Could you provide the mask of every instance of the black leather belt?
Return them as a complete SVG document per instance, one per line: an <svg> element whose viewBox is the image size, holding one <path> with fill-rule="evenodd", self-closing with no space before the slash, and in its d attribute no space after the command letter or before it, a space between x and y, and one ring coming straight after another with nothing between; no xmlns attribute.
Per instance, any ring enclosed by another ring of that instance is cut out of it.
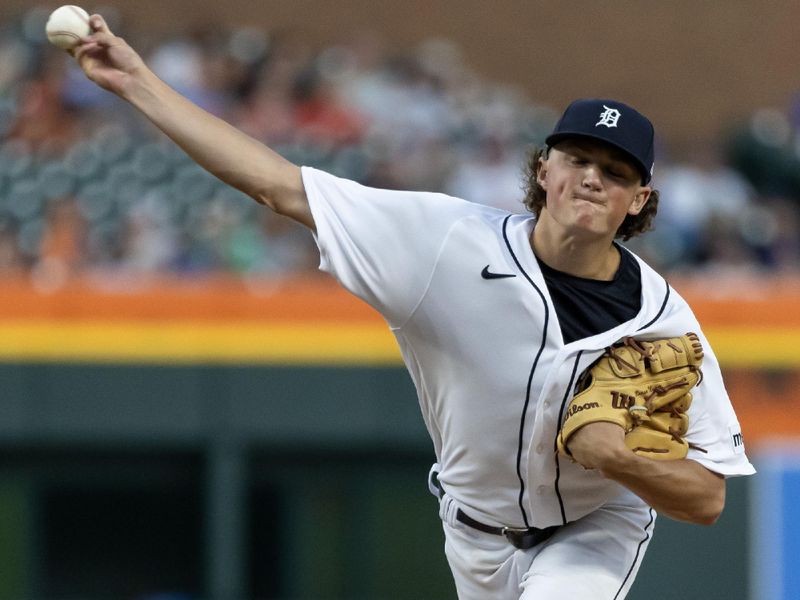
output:
<svg viewBox="0 0 800 600"><path fill-rule="evenodd" d="M456 519L460 522L479 531L490 534L503 536L515 547L521 549L529 549L550 538L560 526L552 526L542 529L533 527L527 528L499 527L487 525L476 520L465 513L459 508L456 513ZM431 481L434 486L439 492L439 497L441 500L445 493L438 479L438 474L435 472L431 472Z"/></svg>

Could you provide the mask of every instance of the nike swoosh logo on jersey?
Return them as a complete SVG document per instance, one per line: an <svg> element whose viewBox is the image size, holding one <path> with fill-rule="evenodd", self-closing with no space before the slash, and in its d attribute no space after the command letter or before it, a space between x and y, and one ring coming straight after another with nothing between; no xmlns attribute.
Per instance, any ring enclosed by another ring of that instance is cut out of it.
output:
<svg viewBox="0 0 800 600"><path fill-rule="evenodd" d="M497 279L517 277L515 274L494 273L489 271L489 265L486 265L483 269L481 273L482 278L489 280L490 279Z"/></svg>

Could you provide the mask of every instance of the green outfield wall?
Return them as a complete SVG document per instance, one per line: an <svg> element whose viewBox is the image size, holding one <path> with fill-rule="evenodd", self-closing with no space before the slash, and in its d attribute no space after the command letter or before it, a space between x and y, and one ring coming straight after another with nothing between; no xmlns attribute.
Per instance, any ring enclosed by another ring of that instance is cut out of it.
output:
<svg viewBox="0 0 800 600"><path fill-rule="evenodd" d="M24 364L0 364L3 391L0 400L0 600L105 599L144 598L161 592L211 600L266 599L454 599L435 501L424 484L433 453L421 419L413 387L404 370L393 367L334 368ZM748 585L747 486L744 480L730 481L727 509L717 526L706 528L659 519L650 551L630 597L636 600L707 598L745 599Z"/></svg>

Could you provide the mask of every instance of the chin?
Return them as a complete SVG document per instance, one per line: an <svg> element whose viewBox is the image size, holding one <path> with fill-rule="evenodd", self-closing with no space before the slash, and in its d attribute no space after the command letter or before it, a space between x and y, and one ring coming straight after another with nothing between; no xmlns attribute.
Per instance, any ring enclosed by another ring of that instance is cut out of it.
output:
<svg viewBox="0 0 800 600"><path fill-rule="evenodd" d="M584 224L576 223L574 226L568 229L571 236L578 239L584 239L587 241L594 241L606 238L610 235L613 235L605 228L599 227L595 224Z"/></svg>

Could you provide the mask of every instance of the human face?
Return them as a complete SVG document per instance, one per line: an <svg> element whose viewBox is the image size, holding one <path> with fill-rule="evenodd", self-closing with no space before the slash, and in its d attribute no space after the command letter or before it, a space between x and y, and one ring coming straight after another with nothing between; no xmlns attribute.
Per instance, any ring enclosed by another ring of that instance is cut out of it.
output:
<svg viewBox="0 0 800 600"><path fill-rule="evenodd" d="M627 215L636 215L642 210L650 195L651 188L641 185L641 175L627 155L610 145L592 140L576 138L562 141L550 150L547 158L540 161L538 181L546 192L546 204L541 213L537 226L554 227L554 233L563 235L606 239L610 242Z"/></svg>

